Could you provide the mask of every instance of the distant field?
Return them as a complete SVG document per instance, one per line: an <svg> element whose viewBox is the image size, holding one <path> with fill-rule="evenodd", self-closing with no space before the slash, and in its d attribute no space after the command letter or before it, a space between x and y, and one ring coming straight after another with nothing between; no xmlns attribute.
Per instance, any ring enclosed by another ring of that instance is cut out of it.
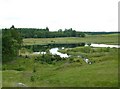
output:
<svg viewBox="0 0 120 89"><path fill-rule="evenodd" d="M91 43L96 43L111 44L119 44L118 41L118 34L109 34L105 35L88 35L84 38L76 37L69 37L55 38L27 38L23 40L24 43L22 44L26 45L41 44L56 43L67 43L65 44L70 43L78 43L82 42Z"/></svg>

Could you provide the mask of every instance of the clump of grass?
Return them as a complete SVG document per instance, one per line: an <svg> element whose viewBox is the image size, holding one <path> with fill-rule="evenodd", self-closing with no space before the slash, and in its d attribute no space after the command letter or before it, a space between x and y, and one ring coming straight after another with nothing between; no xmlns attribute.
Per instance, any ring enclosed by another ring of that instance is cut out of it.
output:
<svg viewBox="0 0 120 89"><path fill-rule="evenodd" d="M18 67L13 70L21 71L24 71L25 69L25 67L21 65L18 66Z"/></svg>
<svg viewBox="0 0 120 89"><path fill-rule="evenodd" d="M36 72L36 68L34 66L33 70L34 74Z"/></svg>
<svg viewBox="0 0 120 89"><path fill-rule="evenodd" d="M35 81L35 76L32 75L30 78L30 81L33 82Z"/></svg>

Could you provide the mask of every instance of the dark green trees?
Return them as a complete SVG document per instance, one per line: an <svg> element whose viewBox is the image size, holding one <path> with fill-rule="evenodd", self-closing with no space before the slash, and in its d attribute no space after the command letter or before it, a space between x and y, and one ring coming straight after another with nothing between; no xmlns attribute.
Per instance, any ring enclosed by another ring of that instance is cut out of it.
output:
<svg viewBox="0 0 120 89"><path fill-rule="evenodd" d="M1 61L5 62L9 60L11 60L18 55L19 51L19 50L21 47L22 43L22 39L20 33L15 30L17 29L13 26L9 29L2 29L2 58L3 60Z"/></svg>
<svg viewBox="0 0 120 89"><path fill-rule="evenodd" d="M22 37L27 38L49 38L64 37L85 37L85 34L82 32L78 32L72 29L73 28L67 29L64 30L64 31L61 29L60 29L57 31L52 32L51 30L50 32L48 27L47 27L43 29L41 28L42 29L32 28L16 28L16 30L20 32L22 35Z"/></svg>

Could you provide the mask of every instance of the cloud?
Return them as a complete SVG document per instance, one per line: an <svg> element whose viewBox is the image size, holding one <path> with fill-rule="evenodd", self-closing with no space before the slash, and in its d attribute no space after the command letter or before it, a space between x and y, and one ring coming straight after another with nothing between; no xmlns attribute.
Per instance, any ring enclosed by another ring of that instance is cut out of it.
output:
<svg viewBox="0 0 120 89"><path fill-rule="evenodd" d="M17 27L34 27L39 28L47 26L51 29L49 30L55 30L61 28L74 28L75 30L92 31L117 31L117 18L118 11L117 8L118 8L117 5L118 4L117 0L1 0L0 3L0 12L1 10L0 19L1 27L9 27L13 24Z"/></svg>

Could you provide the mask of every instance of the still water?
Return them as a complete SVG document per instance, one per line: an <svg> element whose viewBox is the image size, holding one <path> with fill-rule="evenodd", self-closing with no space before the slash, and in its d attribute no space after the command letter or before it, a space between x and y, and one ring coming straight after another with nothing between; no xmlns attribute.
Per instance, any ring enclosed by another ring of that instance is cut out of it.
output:
<svg viewBox="0 0 120 89"><path fill-rule="evenodd" d="M52 55L58 55L62 58L67 58L71 56L67 54L64 54L57 51L60 49L56 48L53 48L49 50ZM62 48L63 48L63 47L62 46Z"/></svg>
<svg viewBox="0 0 120 89"><path fill-rule="evenodd" d="M92 44L89 46L96 47L105 47L116 48L120 48L120 45L113 45L101 44ZM84 45L87 46L89 45Z"/></svg>
<svg viewBox="0 0 120 89"><path fill-rule="evenodd" d="M58 55L62 58L67 58L71 56L72 55L70 55L63 53L58 52L59 48L57 47L53 48L55 47L52 48L48 51L53 55ZM89 46L93 47L105 47L116 48L120 48L120 45L114 45L100 44L92 44ZM44 51L40 52L33 52L33 54L46 54L46 52ZM91 64L91 63L88 58L83 58L83 59L86 63ZM61 47L61 49L64 49L64 47ZM84 46L88 46L87 44Z"/></svg>
<svg viewBox="0 0 120 89"><path fill-rule="evenodd" d="M70 57L70 55L58 52L59 48L58 47L54 47L49 50L49 51L52 55L56 55L55 54L60 56L62 58L66 58ZM89 46L93 47L105 47L116 48L120 48L120 45L114 45L100 44L92 44ZM46 54L46 52L44 51L41 52L37 51L39 52L33 52L33 54ZM88 46L87 44L84 46ZM64 47L61 48L64 49ZM37 49L39 49L38 47ZM75 45L75 47L76 47L76 46Z"/></svg>

